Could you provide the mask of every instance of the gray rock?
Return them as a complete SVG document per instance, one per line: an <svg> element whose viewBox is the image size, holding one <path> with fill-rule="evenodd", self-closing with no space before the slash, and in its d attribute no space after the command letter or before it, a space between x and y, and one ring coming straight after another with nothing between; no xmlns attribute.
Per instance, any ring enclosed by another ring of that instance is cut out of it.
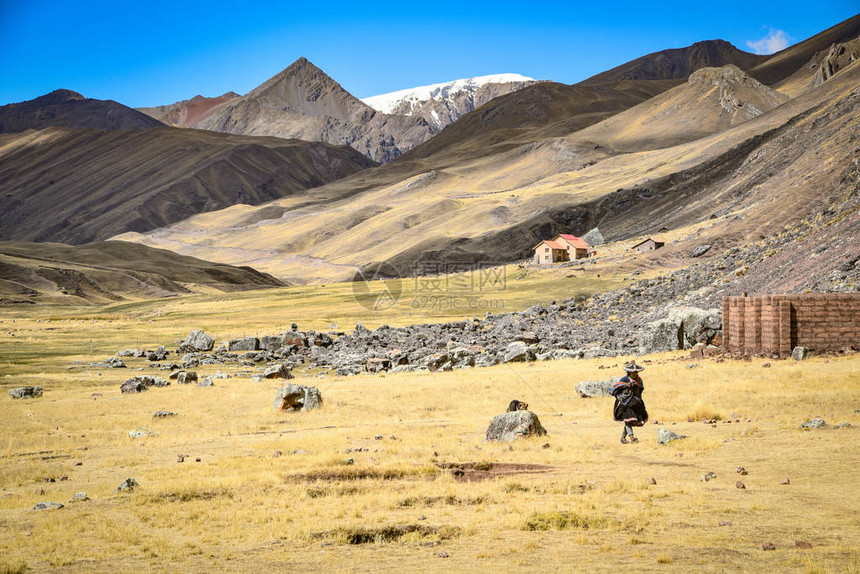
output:
<svg viewBox="0 0 860 574"><path fill-rule="evenodd" d="M135 439L148 437L152 436L156 436L157 434L150 430L145 428L139 428L128 433L130 438Z"/></svg>
<svg viewBox="0 0 860 574"><path fill-rule="evenodd" d="M127 478L120 484L114 492L129 492L135 489L140 484L133 478Z"/></svg>
<svg viewBox="0 0 860 574"><path fill-rule="evenodd" d="M124 362L118 357L110 357L99 363L92 364L91 366L95 368L127 368Z"/></svg>
<svg viewBox="0 0 860 574"><path fill-rule="evenodd" d="M280 363L267 367L263 374L263 378L268 379L275 379L279 378L284 379L293 379L294 377L289 366L285 363Z"/></svg>
<svg viewBox="0 0 860 574"><path fill-rule="evenodd" d="M41 397L43 393L43 388L40 386L25 386L8 390L8 395L13 399L36 398Z"/></svg>
<svg viewBox="0 0 860 574"><path fill-rule="evenodd" d="M161 361L165 359L169 353L163 346L159 346L156 350L148 352L146 356L149 361Z"/></svg>
<svg viewBox="0 0 860 574"><path fill-rule="evenodd" d="M192 330L186 338L180 348L192 350L193 351L208 351L213 350L215 339L201 330Z"/></svg>
<svg viewBox="0 0 860 574"><path fill-rule="evenodd" d="M681 321L676 318L665 318L647 324L639 336L639 354L646 354L677 350L684 348L684 342Z"/></svg>
<svg viewBox="0 0 860 574"><path fill-rule="evenodd" d="M230 352L241 351L256 351L260 349L260 340L255 337L245 337L247 338L232 340L228 342L228 349Z"/></svg>
<svg viewBox="0 0 860 574"><path fill-rule="evenodd" d="M278 390L272 407L276 410L296 412L297 411L308 411L322 406L322 399L321 394L318 388L295 384L285 383L282 388Z"/></svg>
<svg viewBox="0 0 860 574"><path fill-rule="evenodd" d="M710 250L711 246L710 244L705 244L696 247L690 254L690 258L696 258L702 256Z"/></svg>
<svg viewBox="0 0 860 574"><path fill-rule="evenodd" d="M35 511L54 510L59 509L64 507L64 505L60 503L56 502L39 502L31 509Z"/></svg>
<svg viewBox="0 0 860 574"><path fill-rule="evenodd" d="M184 371L177 374L176 380L178 384L187 384L196 383L198 380L198 374L194 371Z"/></svg>
<svg viewBox="0 0 860 574"><path fill-rule="evenodd" d="M809 354L809 349L805 347L800 346L796 346L792 351L791 355L794 360L799 362L804 360Z"/></svg>
<svg viewBox="0 0 860 574"><path fill-rule="evenodd" d="M145 391L150 387L162 387L169 386L170 382L160 377L148 375L138 375L124 382L121 386L121 392L124 394L133 394Z"/></svg>
<svg viewBox="0 0 860 574"><path fill-rule="evenodd" d="M587 243L592 246L596 246L603 245L605 241L604 237L600 231L596 226L581 237Z"/></svg>
<svg viewBox="0 0 860 574"><path fill-rule="evenodd" d="M137 352L138 352L137 349L125 349L127 350L120 351L115 354L119 357L135 357Z"/></svg>
<svg viewBox="0 0 860 574"><path fill-rule="evenodd" d="M211 387L215 385L210 377L205 377L197 383L198 388L199 387Z"/></svg>
<svg viewBox="0 0 860 574"><path fill-rule="evenodd" d="M178 415L178 413L170 411L162 410L158 410L160 411L156 411L153 415L154 418L164 418L176 416Z"/></svg>
<svg viewBox="0 0 860 574"><path fill-rule="evenodd" d="M91 499L87 496L87 492L77 492L69 502L71 503L74 502L83 502L88 501Z"/></svg>
<svg viewBox="0 0 860 574"><path fill-rule="evenodd" d="M600 381L583 381L576 385L575 389L579 395L583 398L605 397L609 396L614 384L620 381L620 377L613 377L612 379Z"/></svg>
<svg viewBox="0 0 860 574"><path fill-rule="evenodd" d="M524 342L520 341L515 341L508 344L505 351L504 360L505 363L514 362L520 362L531 361L535 358L534 354Z"/></svg>
<svg viewBox="0 0 860 574"><path fill-rule="evenodd" d="M491 422L485 434L484 442L513 442L520 438L527 438L531 436L542 436L548 433L542 426L537 416L533 413L529 411L515 411L501 414L494 417Z"/></svg>
<svg viewBox="0 0 860 574"><path fill-rule="evenodd" d="M814 418L800 425L800 429L812 429L821 428L827 426L827 423L823 419L819 418Z"/></svg>
<svg viewBox="0 0 860 574"><path fill-rule="evenodd" d="M660 428L657 432L657 443L661 445L666 445L671 441L680 439L687 438L686 435L682 435L666 429Z"/></svg>

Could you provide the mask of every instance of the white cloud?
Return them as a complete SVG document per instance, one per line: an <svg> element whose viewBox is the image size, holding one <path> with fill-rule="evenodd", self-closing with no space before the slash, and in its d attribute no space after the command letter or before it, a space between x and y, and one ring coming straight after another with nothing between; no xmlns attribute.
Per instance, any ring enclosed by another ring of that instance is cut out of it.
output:
<svg viewBox="0 0 860 574"><path fill-rule="evenodd" d="M747 46L756 54L763 55L769 55L784 49L790 44L790 38L783 30L771 30L766 36L758 40L751 40L746 42Z"/></svg>

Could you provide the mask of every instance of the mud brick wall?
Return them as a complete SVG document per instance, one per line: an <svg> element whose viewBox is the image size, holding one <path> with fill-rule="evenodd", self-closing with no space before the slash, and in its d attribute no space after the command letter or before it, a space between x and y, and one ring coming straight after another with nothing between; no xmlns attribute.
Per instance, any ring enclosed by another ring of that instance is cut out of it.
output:
<svg viewBox="0 0 860 574"><path fill-rule="evenodd" d="M840 294L768 295L748 297L723 297L723 346L728 352L755 355L778 355L782 357L789 355L794 347L801 346L817 351L835 351L851 347L860 348L860 293Z"/></svg>

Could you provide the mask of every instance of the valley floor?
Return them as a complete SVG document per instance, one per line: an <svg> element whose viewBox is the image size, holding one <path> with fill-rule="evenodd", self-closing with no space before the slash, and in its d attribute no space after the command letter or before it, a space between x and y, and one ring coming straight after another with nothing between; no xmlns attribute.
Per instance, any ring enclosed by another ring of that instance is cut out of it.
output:
<svg viewBox="0 0 860 574"><path fill-rule="evenodd" d="M295 382L319 387L325 403L321 410L295 414L273 412L276 381L252 382L256 367L233 368L211 388L175 384L136 395L121 395L119 385L134 374L159 374L143 359L126 359L129 369L92 368L87 365L128 347L166 344L183 337L203 304L193 297L91 310L3 312L0 369L4 405L0 422L0 566L5 571L301 571L364 572L498 569L548 572L633 570L642 571L860 572L857 498L852 495L860 462L857 434L860 421L860 358L856 353L802 361L689 359L679 353L641 357L651 423L637 431L640 443L620 445L620 427L611 420L611 398L580 399L575 384L619 374L624 358L526 363L450 372L323 378L297 368ZM550 434L509 445L483 443L486 426L514 397L528 402ZM231 303L243 307L248 330L277 331L274 312L249 294ZM238 328L236 310L227 315L200 313L200 326L220 336ZM44 397L13 401L4 391L24 385L42 385ZM663 447L655 442L660 427L689 436ZM828 426L804 432L799 425L816 416ZM34 504L45 501L65 504L58 510L33 511ZM132 492L115 492L127 477L139 484ZM153 434L134 440L128 433L140 428ZM177 417L153 418L158 410L176 411ZM69 502L80 491L91 500ZM200 367L200 376L214 374L215 368Z"/></svg>

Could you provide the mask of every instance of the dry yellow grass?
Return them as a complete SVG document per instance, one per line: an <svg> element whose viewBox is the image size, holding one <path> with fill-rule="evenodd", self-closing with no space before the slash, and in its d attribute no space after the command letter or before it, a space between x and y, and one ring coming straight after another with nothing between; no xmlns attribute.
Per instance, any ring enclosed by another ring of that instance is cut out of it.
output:
<svg viewBox="0 0 860 574"><path fill-rule="evenodd" d="M128 370L67 369L75 360L90 362L128 346L170 343L198 325L217 335L278 331L302 309L301 327L319 327L341 303L338 285L300 295L293 291L238 295L232 302L198 296L167 301L130 303L101 309L66 311L49 322L45 311L2 315L0 349L3 413L0 423L0 566L8 571L110 572L121 571L468 571L514 567L527 571L739 571L822 572L858 571L858 503L852 495L860 459L857 443L860 361L857 356L771 363L701 360L694 370L677 354L646 357L645 397L653 420L690 437L663 447L656 444L657 424L638 429L639 444L619 445L620 428L610 420L611 399L580 399L573 389L578 381L615 375L623 359L541 363L452 372L321 378L297 370L298 382L320 387L326 404L322 410L296 414L273 413L274 383L253 383L246 372L233 369L211 389L176 385L131 396L121 396L118 385L146 362L132 359ZM548 430L548 437L503 446L481 442L488 422L514 398L526 400ZM445 465L473 463L492 479L462 483ZM46 395L36 400L9 400L4 390L25 384L43 384ZM725 420L714 425L686 421L699 412L718 413ZM822 430L800 431L799 424L820 415L831 424ZM59 511L31 511L39 500L65 503ZM127 476L140 482L132 493L113 492ZM149 428L155 436L131 440L129 430ZM180 413L176 418L152 419L160 408ZM393 325L409 322L408 313L384 318ZM793 548L799 538L813 544L811 551ZM91 501L67 502L81 490ZM698 481L707 471L718 474L714 481ZM273 298L289 309L279 317ZM775 543L777 551L762 551L763 542Z"/></svg>

